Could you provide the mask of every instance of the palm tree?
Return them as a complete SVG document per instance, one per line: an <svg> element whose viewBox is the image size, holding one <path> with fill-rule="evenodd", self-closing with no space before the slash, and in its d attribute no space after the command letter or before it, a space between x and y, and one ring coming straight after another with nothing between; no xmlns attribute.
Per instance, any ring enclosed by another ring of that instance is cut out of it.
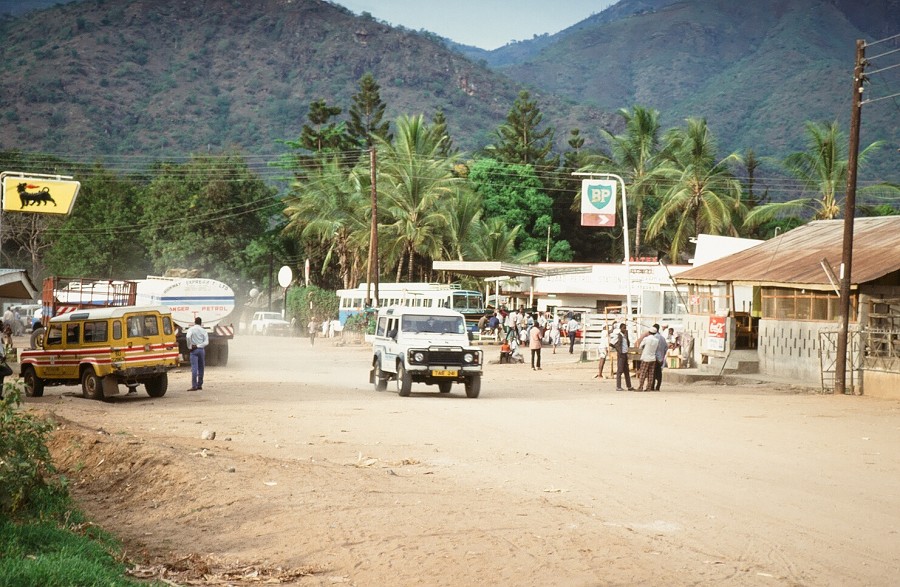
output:
<svg viewBox="0 0 900 587"><path fill-rule="evenodd" d="M669 257L675 261L684 250L690 238L702 232L716 235L727 233L737 235L732 219L741 215L743 211L741 183L730 172L728 164L740 162L740 157L734 153L721 160L717 160L716 143L704 119L688 119L686 129L674 128L666 134L663 152L666 162L656 171L656 175L670 183L671 187L663 194L660 208L650 219L647 229L647 238L653 238L663 233L667 228L672 231L669 247Z"/></svg>
<svg viewBox="0 0 900 587"><path fill-rule="evenodd" d="M602 135L610 145L612 155L610 163L612 168L619 172L627 186L628 204L635 212L634 255L639 257L642 240L642 229L645 200L656 191L657 178L654 171L659 164L658 156L660 127L658 110L635 106L632 111L622 108L618 113L625 119L625 133L617 135L601 130Z"/></svg>
<svg viewBox="0 0 900 587"><path fill-rule="evenodd" d="M284 235L294 235L319 242L327 247L323 271L335 257L337 261L342 282L345 288L353 287L358 276L357 249L353 245L354 235L362 231L368 236L370 201L361 188L357 175L341 169L339 157L324 160L320 168L311 171L307 180L293 185L294 195L285 198L284 214L288 217L289 221L282 231Z"/></svg>
<svg viewBox="0 0 900 587"><path fill-rule="evenodd" d="M780 216L796 215L805 216L811 215L816 219L833 219L841 214L841 205L838 195L846 188L848 171L848 160L845 146L848 142L838 126L837 122L827 123L807 122L805 126L807 138L807 150L790 154L783 162L785 169L801 181L804 189L816 194L784 202L774 202L756 207L746 216L745 226L756 226ZM881 146L882 142L875 142L864 148L860 153L858 158L859 164L864 164L867 155ZM891 187L881 184L877 186L868 186L860 192Z"/></svg>
<svg viewBox="0 0 900 587"><path fill-rule="evenodd" d="M397 263L397 280L399 281L406 263L408 280L412 282L416 255L430 260L441 255L450 222L447 211L449 202L462 180L453 176L453 158L442 157L441 150L447 138L436 126L428 127L421 115L414 117L402 116L396 122L396 136L392 142L377 138L381 149L379 191L382 195L384 218L384 234L394 242L387 252Z"/></svg>
<svg viewBox="0 0 900 587"><path fill-rule="evenodd" d="M475 260L486 261L502 261L525 264L539 260L538 252L530 250L516 252L516 239L522 226L518 225L511 229L507 225L505 220L499 217L495 217L487 220L481 220L476 226L474 232L477 237L472 243L471 258Z"/></svg>

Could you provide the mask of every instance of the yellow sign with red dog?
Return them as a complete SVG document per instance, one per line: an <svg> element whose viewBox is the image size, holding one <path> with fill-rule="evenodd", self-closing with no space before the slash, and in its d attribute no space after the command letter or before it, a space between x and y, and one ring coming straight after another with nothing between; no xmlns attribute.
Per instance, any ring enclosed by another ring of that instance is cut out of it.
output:
<svg viewBox="0 0 900 587"><path fill-rule="evenodd" d="M34 174L29 175L10 172L1 173L3 190L2 197L2 207L5 212L17 212L67 215L71 213L76 198L80 189L80 183L67 176L49 176Z"/></svg>

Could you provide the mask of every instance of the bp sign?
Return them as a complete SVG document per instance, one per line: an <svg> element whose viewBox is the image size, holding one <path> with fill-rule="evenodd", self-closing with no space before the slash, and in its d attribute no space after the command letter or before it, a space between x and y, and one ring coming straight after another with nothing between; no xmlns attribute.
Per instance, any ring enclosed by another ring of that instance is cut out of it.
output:
<svg viewBox="0 0 900 587"><path fill-rule="evenodd" d="M614 226L616 210L616 182L611 180L585 179L582 183L581 214L583 226Z"/></svg>
<svg viewBox="0 0 900 587"><path fill-rule="evenodd" d="M3 172L0 176L2 183L2 210L9 212L17 212L68 215L72 209L80 187L80 183L67 176L54 176L13 172Z"/></svg>

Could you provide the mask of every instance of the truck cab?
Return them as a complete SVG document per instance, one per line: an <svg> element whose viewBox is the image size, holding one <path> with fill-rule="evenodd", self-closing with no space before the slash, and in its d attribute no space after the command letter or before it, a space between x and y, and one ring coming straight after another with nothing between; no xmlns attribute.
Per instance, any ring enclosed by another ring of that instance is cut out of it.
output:
<svg viewBox="0 0 900 587"><path fill-rule="evenodd" d="M370 381L378 392L385 390L389 381L395 381L399 395L409 397L413 382L437 386L441 393L449 393L453 383L463 383L467 397L476 399L480 392L483 358L483 351L470 345L464 316L459 312L446 308L434 308L395 306L379 311L373 343L372 369L370 373Z"/></svg>
<svg viewBox="0 0 900 587"><path fill-rule="evenodd" d="M126 306L74 311L50 319L42 335L41 345L37 348L22 351L20 358L21 376L24 380L26 396L42 397L45 386L72 385L81 384L84 397L101 400L118 393L118 384L123 384L132 392L142 383L150 397L162 397L168 388L167 372L180 364L173 320L165 307L152 306Z"/></svg>

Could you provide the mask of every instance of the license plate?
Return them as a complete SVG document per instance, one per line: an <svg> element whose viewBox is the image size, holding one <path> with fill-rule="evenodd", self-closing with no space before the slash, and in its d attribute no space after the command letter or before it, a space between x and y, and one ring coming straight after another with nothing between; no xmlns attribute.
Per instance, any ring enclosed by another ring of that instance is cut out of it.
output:
<svg viewBox="0 0 900 587"><path fill-rule="evenodd" d="M432 377L455 377L459 374L457 370L432 370L431 373Z"/></svg>

